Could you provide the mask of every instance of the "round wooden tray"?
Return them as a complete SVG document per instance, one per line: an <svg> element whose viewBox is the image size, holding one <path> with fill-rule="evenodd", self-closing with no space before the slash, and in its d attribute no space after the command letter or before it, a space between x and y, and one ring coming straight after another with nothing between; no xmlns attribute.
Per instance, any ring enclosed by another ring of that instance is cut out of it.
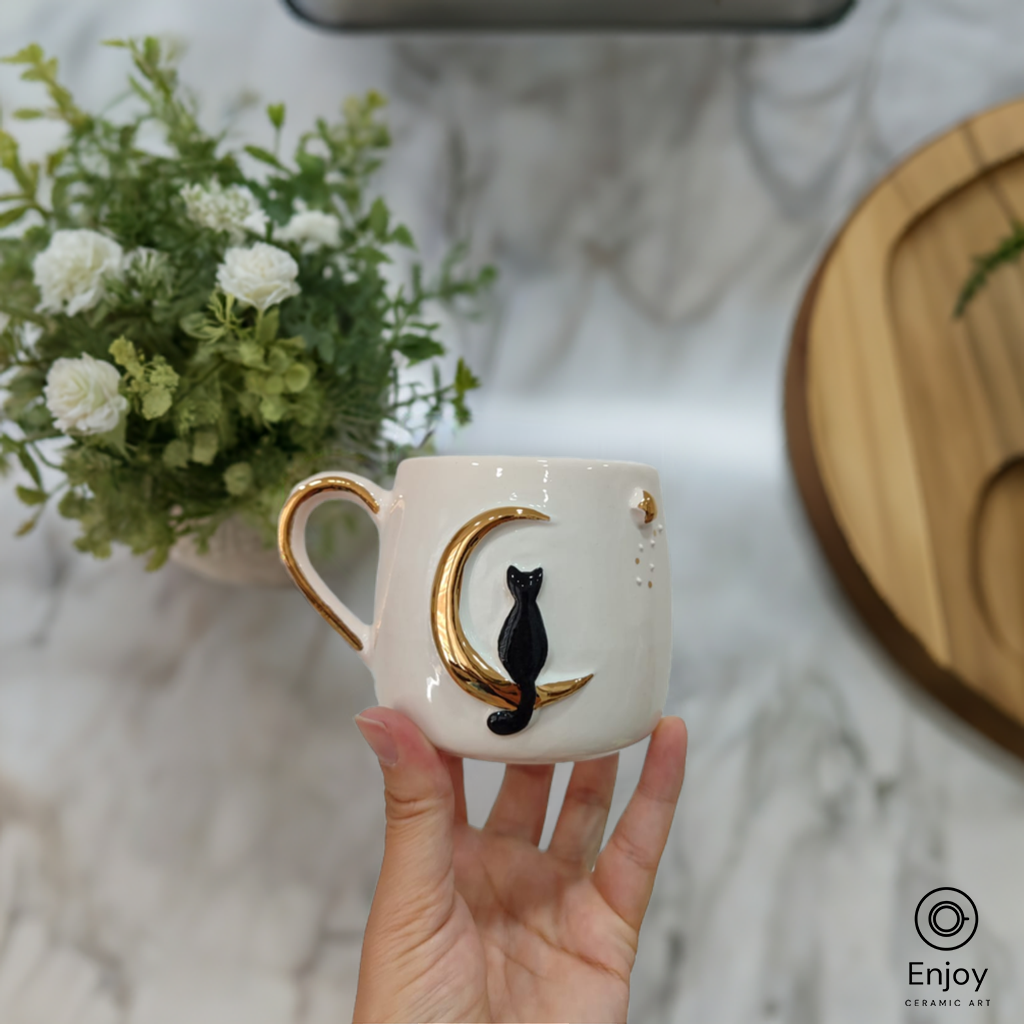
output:
<svg viewBox="0 0 1024 1024"><path fill-rule="evenodd" d="M1024 758L1024 274L1017 265L1000 269L959 320L952 312L975 255L992 249L1024 215L1024 100L980 114L918 151L887 176L859 206L833 243L807 290L794 331L786 377L786 426L791 461L806 510L832 567L863 618L904 668L936 697L997 742Z"/></svg>

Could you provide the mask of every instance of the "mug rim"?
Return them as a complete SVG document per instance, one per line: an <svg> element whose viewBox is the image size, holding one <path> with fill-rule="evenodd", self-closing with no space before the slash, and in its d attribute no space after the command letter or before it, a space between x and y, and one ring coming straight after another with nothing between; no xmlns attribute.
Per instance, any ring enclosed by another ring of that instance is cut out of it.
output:
<svg viewBox="0 0 1024 1024"><path fill-rule="evenodd" d="M657 468L645 463L626 460L553 456L495 455L449 454L439 455L408 456L397 465L396 474L405 465L412 464L444 462L448 463L465 462L491 462L541 464L546 463L556 463L564 465L591 466L599 464L604 468L623 468L637 470L648 470L658 475Z"/></svg>

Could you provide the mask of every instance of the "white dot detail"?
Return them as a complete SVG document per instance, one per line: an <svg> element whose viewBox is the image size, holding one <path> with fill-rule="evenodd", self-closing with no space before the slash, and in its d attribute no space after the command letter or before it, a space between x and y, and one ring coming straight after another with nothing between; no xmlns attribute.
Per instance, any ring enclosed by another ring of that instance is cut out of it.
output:
<svg viewBox="0 0 1024 1024"><path fill-rule="evenodd" d="M636 583L639 587L642 583L642 581L641 577L636 577Z"/></svg>

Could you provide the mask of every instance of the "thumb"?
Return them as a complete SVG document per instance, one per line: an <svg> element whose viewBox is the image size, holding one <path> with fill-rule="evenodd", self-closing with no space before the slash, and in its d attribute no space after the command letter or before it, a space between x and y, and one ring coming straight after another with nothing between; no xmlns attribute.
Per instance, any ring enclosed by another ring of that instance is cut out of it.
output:
<svg viewBox="0 0 1024 1024"><path fill-rule="evenodd" d="M437 915L441 921L449 913L455 892L453 868L455 799L451 777L437 750L411 720L394 709L374 706L355 716L355 723L378 759L384 779L386 826L384 858L373 909L405 927L423 925L430 931Z"/></svg>

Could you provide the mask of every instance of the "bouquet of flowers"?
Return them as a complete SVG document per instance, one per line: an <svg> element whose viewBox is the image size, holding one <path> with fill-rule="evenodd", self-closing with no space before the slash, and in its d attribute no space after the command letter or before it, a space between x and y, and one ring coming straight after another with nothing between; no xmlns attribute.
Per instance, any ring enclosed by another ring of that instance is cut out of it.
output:
<svg viewBox="0 0 1024 1024"><path fill-rule="evenodd" d="M194 104L179 86L173 57L152 38L108 44L127 49L135 68L129 82L135 108L121 121L84 112L57 79L57 63L33 45L7 59L46 90L48 108L16 110L14 118L52 117L64 122L65 143L40 162L23 161L16 138L0 123L0 165L11 181L0 197L0 332L0 470L18 460L32 482L17 491L34 512L21 531L30 531L52 497L62 515L79 521L78 548L104 558L116 541L149 556L149 568L160 567L178 539L191 535L201 550L224 520L239 515L272 539L277 513L294 482L327 465L386 479L400 459L429 445L432 430L448 409L460 424L469 420L465 394L479 383L460 359L451 380L443 380L439 327L425 318L428 305L478 293L494 276L489 267L473 277L458 274L459 251L448 257L435 284L427 284L416 261L402 286L385 270L397 248L415 248L408 229L394 222L383 198L367 199L368 184L389 141L377 93L347 100L338 123L321 120L300 138L290 162L278 151L284 106L267 107L273 143L232 152L198 125Z"/></svg>

